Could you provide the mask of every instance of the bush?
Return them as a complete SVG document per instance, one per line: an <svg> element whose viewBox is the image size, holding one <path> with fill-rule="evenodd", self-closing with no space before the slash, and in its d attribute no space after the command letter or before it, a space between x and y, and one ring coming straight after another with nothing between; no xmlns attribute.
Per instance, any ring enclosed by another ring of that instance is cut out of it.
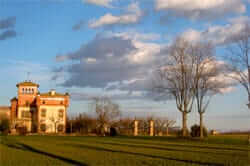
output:
<svg viewBox="0 0 250 166"><path fill-rule="evenodd" d="M0 122L0 129L1 133L6 134L10 133L9 132L10 127L10 123L8 119L2 119Z"/></svg>
<svg viewBox="0 0 250 166"><path fill-rule="evenodd" d="M191 129L191 136L194 137L200 137L200 126L196 124L192 126ZM207 137L208 135L207 129L204 127L203 128L203 133L204 137Z"/></svg>
<svg viewBox="0 0 250 166"><path fill-rule="evenodd" d="M110 129L110 136L117 136L117 132L116 128L112 127Z"/></svg>

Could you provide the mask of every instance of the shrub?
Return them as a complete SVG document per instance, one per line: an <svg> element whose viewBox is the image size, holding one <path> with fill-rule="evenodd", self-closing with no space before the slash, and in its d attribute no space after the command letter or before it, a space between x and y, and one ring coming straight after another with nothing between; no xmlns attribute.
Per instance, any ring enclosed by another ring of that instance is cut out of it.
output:
<svg viewBox="0 0 250 166"><path fill-rule="evenodd" d="M2 119L0 122L0 131L4 134L8 134L9 133L10 123L8 119Z"/></svg>
<svg viewBox="0 0 250 166"><path fill-rule="evenodd" d="M200 126L196 124L192 126L191 129L191 136L194 137L200 137ZM204 137L207 137L208 135L207 129L204 127L203 128L203 133Z"/></svg>
<svg viewBox="0 0 250 166"><path fill-rule="evenodd" d="M116 128L112 127L110 129L110 136L117 136L117 132Z"/></svg>

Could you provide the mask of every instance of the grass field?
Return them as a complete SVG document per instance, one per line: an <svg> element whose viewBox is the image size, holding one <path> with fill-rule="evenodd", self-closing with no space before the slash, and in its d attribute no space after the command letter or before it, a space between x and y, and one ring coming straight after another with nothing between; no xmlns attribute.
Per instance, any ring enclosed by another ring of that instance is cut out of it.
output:
<svg viewBox="0 0 250 166"><path fill-rule="evenodd" d="M175 166L190 165L194 166L203 165L208 165L217 166L221 165L250 166L250 146L246 143L247 136L218 136L210 137L204 141L183 139L172 137L103 137L86 137L58 136L0 136L0 166L7 166L14 165L18 166L61 165L96 165L100 166L104 165L108 166L117 165L126 165L130 166L135 165L158 165Z"/></svg>

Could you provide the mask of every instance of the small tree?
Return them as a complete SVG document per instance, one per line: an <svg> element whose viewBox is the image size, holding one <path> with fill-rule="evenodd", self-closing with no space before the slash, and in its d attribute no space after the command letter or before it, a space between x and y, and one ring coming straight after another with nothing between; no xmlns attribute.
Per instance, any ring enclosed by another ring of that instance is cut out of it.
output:
<svg viewBox="0 0 250 166"><path fill-rule="evenodd" d="M54 126L54 130L56 134L57 132L57 125L63 121L62 119L58 117L56 118L55 116L51 116L49 119L53 124Z"/></svg>
<svg viewBox="0 0 250 166"><path fill-rule="evenodd" d="M166 128L166 134L168 137L169 133L169 128L174 126L176 122L175 120L171 120L168 118L165 117L161 118L156 118L155 121L155 126L159 133L160 130L161 132L165 130Z"/></svg>
<svg viewBox="0 0 250 166"><path fill-rule="evenodd" d="M0 131L4 134L10 133L9 132L10 127L10 123L9 119L5 118L4 118L0 120Z"/></svg>
<svg viewBox="0 0 250 166"><path fill-rule="evenodd" d="M109 131L106 130L111 127L118 119L117 119L120 115L121 114L120 110L119 105L111 101L112 100L106 97L97 97L93 99L93 102L95 113L97 117L97 122L98 128L99 128L102 135L106 135L104 134Z"/></svg>

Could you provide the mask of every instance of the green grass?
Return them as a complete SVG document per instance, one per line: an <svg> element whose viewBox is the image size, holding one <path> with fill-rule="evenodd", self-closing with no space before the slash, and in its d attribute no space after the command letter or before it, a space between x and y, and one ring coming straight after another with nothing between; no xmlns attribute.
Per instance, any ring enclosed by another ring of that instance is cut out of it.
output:
<svg viewBox="0 0 250 166"><path fill-rule="evenodd" d="M51 166L60 165L96 165L100 166L125 165L131 166L136 165L155 165L178 166L188 166L209 165L214 166L218 165L239 166L250 166L250 147L247 143L247 136L216 136L210 137L202 141L197 140L183 139L172 137L86 137L52 136L0 136L0 166L7 166L13 165L22 166L42 166L47 165Z"/></svg>

